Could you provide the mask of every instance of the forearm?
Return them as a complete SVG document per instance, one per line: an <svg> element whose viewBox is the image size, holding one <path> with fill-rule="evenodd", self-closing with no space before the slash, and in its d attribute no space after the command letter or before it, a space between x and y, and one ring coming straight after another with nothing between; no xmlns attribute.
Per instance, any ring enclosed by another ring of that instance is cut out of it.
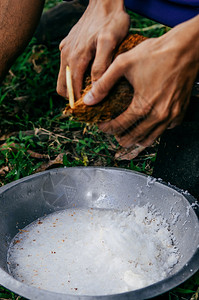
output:
<svg viewBox="0 0 199 300"><path fill-rule="evenodd" d="M188 42L187 44L187 48L193 48L191 52L194 54L193 58L193 62L195 62L198 66L198 72L199 70L199 15L197 16L183 24L181 29L182 31L182 37L183 39L183 34L186 35L186 38Z"/></svg>
<svg viewBox="0 0 199 300"><path fill-rule="evenodd" d="M1 0L0 3L0 60L0 81L2 80L6 72L16 57L20 54L27 44L31 38L35 30L39 20L44 4L44 0Z"/></svg>
<svg viewBox="0 0 199 300"><path fill-rule="evenodd" d="M178 53L179 59L183 59L182 60L186 57L186 62L191 64L195 67L193 69L197 72L199 72L199 15L195 17L175 27L169 32L163 36L162 35L162 39L163 41L164 37L173 42L178 49L179 50L175 52Z"/></svg>
<svg viewBox="0 0 199 300"><path fill-rule="evenodd" d="M113 0L115 1L111 0L89 0L89 6L94 6L99 5L104 8L107 12L108 14L111 11L122 10L124 7L124 0Z"/></svg>

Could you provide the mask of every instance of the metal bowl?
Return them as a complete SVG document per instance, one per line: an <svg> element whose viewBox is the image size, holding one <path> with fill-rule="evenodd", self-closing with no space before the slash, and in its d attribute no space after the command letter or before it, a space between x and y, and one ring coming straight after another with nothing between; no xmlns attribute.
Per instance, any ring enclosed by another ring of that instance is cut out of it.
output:
<svg viewBox="0 0 199 300"><path fill-rule="evenodd" d="M194 274L199 269L199 231L198 210L194 204L196 200L186 192L184 192L139 173L122 169L93 167L77 167L73 168L68 168L54 169L23 178L0 188L0 243L1 247L0 256L0 284L20 295L30 299L37 299L41 300L52 299L60 300L65 299L72 300L115 299L121 300L128 299L148 299L161 294L180 284ZM50 213L72 207L84 207L125 209L133 204L141 206L149 202L152 203L168 221L174 234L181 256L179 261L174 267L172 272L169 277L150 286L130 292L119 294L104 296L78 296L56 293L29 286L15 279L9 275L7 267L7 250L12 239L17 233L19 228L24 227L38 218Z"/></svg>

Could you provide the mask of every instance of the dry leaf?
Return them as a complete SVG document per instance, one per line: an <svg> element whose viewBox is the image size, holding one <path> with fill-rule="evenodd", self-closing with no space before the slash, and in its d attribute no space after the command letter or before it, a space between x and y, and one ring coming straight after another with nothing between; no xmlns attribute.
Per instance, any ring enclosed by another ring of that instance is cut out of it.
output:
<svg viewBox="0 0 199 300"><path fill-rule="evenodd" d="M23 102L21 103L26 102L27 102L30 97L28 96L19 96L21 97L17 97L13 98L14 101Z"/></svg>
<svg viewBox="0 0 199 300"><path fill-rule="evenodd" d="M9 150L15 152L16 152L22 149L22 146L21 148L20 144L15 143L7 144L8 143L3 143L0 148L0 151ZM31 150L27 150L27 152L32 158L43 159L49 159L49 155L43 154L38 153Z"/></svg>
<svg viewBox="0 0 199 300"><path fill-rule="evenodd" d="M49 169L53 167L56 167L58 165L63 165L63 159L64 153L59 154L54 160L52 160L48 161L50 162L44 163L37 169L35 173L44 171Z"/></svg>
<svg viewBox="0 0 199 300"><path fill-rule="evenodd" d="M43 159L49 159L49 155L43 154L38 153L31 150L27 150L27 152L32 158Z"/></svg>
<svg viewBox="0 0 199 300"><path fill-rule="evenodd" d="M9 172L9 170L8 166L5 166L1 168L0 171L0 176L4 176L6 172Z"/></svg>
<svg viewBox="0 0 199 300"><path fill-rule="evenodd" d="M146 147L141 146L137 146L135 145L129 148L128 149L124 148L118 150L115 155L115 159L122 160L131 160L138 156Z"/></svg>

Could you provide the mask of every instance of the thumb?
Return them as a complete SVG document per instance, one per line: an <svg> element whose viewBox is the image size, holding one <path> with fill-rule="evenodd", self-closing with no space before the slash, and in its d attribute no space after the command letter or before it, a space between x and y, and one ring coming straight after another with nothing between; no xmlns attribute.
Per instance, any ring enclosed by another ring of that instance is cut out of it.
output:
<svg viewBox="0 0 199 300"><path fill-rule="evenodd" d="M118 56L100 78L100 79L94 82L92 87L90 91L84 96L84 103L87 105L94 105L100 102L106 97L113 86L123 74L122 62L121 61L120 56Z"/></svg>

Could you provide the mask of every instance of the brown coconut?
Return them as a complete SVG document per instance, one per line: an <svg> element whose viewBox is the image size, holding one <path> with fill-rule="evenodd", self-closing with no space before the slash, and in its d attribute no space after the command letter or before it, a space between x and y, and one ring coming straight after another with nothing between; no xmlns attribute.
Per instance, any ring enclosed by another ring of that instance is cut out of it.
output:
<svg viewBox="0 0 199 300"><path fill-rule="evenodd" d="M83 99L86 93L90 90L92 86L91 81L91 76L87 76L84 83L85 87L82 91L82 97L76 101L73 109L72 110L68 104L64 111L64 115L68 116L71 115L79 121L90 123L97 123L113 119L119 115L127 109L132 100L134 91L132 86L130 84L125 78L121 78L117 83L111 90L107 97L105 97L103 101L93 106L88 106L84 104ZM146 37L136 34L129 34L121 44L118 48L114 56L114 59L120 54L127 51L131 49L146 39Z"/></svg>

